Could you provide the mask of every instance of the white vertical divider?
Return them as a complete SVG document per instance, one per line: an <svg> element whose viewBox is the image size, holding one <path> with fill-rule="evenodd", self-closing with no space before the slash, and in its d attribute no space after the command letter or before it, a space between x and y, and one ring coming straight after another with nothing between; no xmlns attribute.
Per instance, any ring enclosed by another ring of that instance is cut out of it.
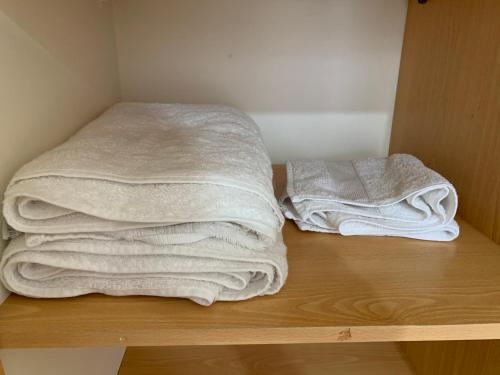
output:
<svg viewBox="0 0 500 375"><path fill-rule="evenodd" d="M125 347L112 347L110 348L73 348L39 349L4 349L0 350L0 358L6 375L73 375L117 375L125 352Z"/></svg>

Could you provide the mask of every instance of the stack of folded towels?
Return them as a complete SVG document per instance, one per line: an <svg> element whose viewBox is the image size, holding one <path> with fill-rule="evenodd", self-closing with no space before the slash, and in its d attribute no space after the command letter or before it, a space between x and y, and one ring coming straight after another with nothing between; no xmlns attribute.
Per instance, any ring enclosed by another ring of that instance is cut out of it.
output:
<svg viewBox="0 0 500 375"><path fill-rule="evenodd" d="M6 287L16 293L33 297L67 297L97 292L113 295L150 295L188 298L200 304L208 305L218 300L242 300L256 296L276 293L284 284L287 274L286 250L281 235L283 218L273 193L271 164L257 126L248 116L230 107L210 106L123 103L114 106L63 144L26 165L14 176L6 191L3 210L5 220L4 235L12 240L1 258L0 275Z"/></svg>
<svg viewBox="0 0 500 375"><path fill-rule="evenodd" d="M285 216L295 221L301 230L305 230L352 235L398 236L424 240L447 241L455 239L459 233L459 228L454 219L456 213L458 198L454 187L444 178L411 155L395 154L390 157L338 162L312 161L287 162L287 185L280 202Z"/></svg>

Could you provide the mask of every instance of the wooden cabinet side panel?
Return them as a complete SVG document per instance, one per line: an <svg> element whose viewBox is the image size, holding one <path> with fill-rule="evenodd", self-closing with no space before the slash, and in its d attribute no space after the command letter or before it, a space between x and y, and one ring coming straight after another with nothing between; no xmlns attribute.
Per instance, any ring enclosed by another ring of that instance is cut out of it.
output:
<svg viewBox="0 0 500 375"><path fill-rule="evenodd" d="M390 153L402 152L414 154L450 180L459 192L459 215L500 244L500 0L431 0L426 4L420 4L415 0L410 0L391 140Z"/></svg>
<svg viewBox="0 0 500 375"><path fill-rule="evenodd" d="M450 180L459 192L459 214L499 244L500 241L500 0L429 0L427 4L420 4L415 0L410 0L390 148L391 153L401 152L414 154ZM500 373L500 341L459 341L455 342L416 342L400 343L401 349L413 366L417 374L434 375L487 375Z"/></svg>

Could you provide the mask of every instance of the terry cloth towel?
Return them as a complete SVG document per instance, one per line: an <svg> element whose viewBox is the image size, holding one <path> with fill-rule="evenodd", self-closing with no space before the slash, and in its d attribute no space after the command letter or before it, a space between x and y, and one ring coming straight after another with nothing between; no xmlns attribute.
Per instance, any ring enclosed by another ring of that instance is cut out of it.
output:
<svg viewBox="0 0 500 375"><path fill-rule="evenodd" d="M280 236L284 219L273 193L271 164L258 128L248 116L230 107L210 106L122 103L114 106L63 144L25 165L12 179L5 194L3 213L12 239L1 260L0 275L5 286L13 292L33 297L67 297L96 292L114 295L151 295L185 297L207 306L217 300L239 300L278 292L287 277L286 249Z"/></svg>
<svg viewBox="0 0 500 375"><path fill-rule="evenodd" d="M282 209L286 217L295 221L301 230L305 230L352 235L396 236L425 240L448 241L455 239L459 233L459 228L454 219L456 213L458 200L456 191L450 182L411 155L396 154L389 157L337 162L313 161L296 161L287 163L287 185L280 201Z"/></svg>

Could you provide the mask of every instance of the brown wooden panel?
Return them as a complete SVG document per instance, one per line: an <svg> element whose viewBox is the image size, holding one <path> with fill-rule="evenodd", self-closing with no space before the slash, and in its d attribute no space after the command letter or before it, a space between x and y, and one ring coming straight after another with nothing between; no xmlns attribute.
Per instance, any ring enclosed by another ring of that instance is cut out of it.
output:
<svg viewBox="0 0 500 375"><path fill-rule="evenodd" d="M371 343L369 344L326 344L294 345L261 345L239 346L185 347L154 347L144 348L132 347L127 349L118 375L158 375L162 374L177 375L225 375L275 375L279 374L294 375L408 375L412 372L394 343Z"/></svg>
<svg viewBox="0 0 500 375"><path fill-rule="evenodd" d="M500 374L500 342L496 341L456 341L448 342L410 342L401 344L403 353L411 360L413 366L418 374L433 375L496 375Z"/></svg>
<svg viewBox="0 0 500 375"><path fill-rule="evenodd" d="M451 180L459 191L459 215L500 244L500 0L429 0L427 4L418 4L416 0L410 0L391 141L390 153L403 152L413 154Z"/></svg>
<svg viewBox="0 0 500 375"><path fill-rule="evenodd" d="M391 153L402 152L414 154L453 182L459 192L459 213L470 223L500 244L500 0L430 0L424 5L419 5L416 0L410 0L391 142ZM406 343L401 345L419 374L428 375L500 374L500 345L499 341L463 342ZM491 285L498 285L492 278Z"/></svg>

